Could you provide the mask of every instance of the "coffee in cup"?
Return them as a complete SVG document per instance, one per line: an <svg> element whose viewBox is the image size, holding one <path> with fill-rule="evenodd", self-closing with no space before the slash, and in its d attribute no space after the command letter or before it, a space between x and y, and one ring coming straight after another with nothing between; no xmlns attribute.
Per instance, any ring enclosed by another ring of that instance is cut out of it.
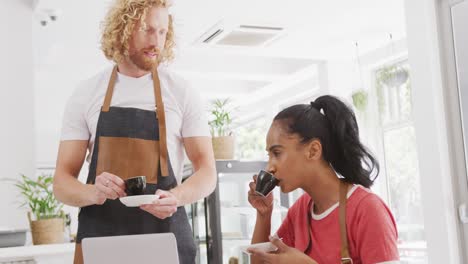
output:
<svg viewBox="0 0 468 264"><path fill-rule="evenodd" d="M135 177L129 178L124 181L125 183L125 191L127 195L127 196L142 195L145 193L146 185L146 176L137 176Z"/></svg>

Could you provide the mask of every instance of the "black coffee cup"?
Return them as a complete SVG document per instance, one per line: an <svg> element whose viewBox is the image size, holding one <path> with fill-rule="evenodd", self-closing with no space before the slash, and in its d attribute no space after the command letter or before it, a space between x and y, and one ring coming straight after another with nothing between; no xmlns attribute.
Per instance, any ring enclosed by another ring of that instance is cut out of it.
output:
<svg viewBox="0 0 468 264"><path fill-rule="evenodd" d="M275 178L273 174L270 173L263 170L261 170L258 175L257 178L256 183L256 187L255 192L260 195L265 196L266 196L278 185L279 181L279 180Z"/></svg>
<svg viewBox="0 0 468 264"><path fill-rule="evenodd" d="M135 177L129 178L124 181L125 183L125 191L127 195L127 196L142 195L145 193L146 185L146 176L137 176Z"/></svg>

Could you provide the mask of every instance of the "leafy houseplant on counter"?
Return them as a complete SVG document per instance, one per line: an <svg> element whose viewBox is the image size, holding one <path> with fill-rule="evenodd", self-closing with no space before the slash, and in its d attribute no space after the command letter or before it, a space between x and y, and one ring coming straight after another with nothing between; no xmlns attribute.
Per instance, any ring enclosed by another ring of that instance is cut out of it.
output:
<svg viewBox="0 0 468 264"><path fill-rule="evenodd" d="M33 241L33 245L60 243L64 242L64 215L62 210L63 204L56 200L53 194L52 187L53 179L53 175L41 175L35 180L23 175L22 175L20 180L16 180L15 185L20 191L25 201L21 206L28 206L31 212L28 212L28 217L30 224Z"/></svg>
<svg viewBox="0 0 468 264"><path fill-rule="evenodd" d="M209 123L212 139L214 154L216 159L234 159L234 137L230 130L230 126L232 123L232 116L230 112L227 108L230 99L221 100L217 99L212 103L212 107L210 111L212 116L212 120Z"/></svg>

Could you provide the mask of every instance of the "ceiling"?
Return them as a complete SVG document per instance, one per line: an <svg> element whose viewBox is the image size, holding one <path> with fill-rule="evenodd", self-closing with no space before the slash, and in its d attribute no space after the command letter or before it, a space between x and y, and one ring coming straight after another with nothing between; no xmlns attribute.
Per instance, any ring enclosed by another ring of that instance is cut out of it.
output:
<svg viewBox="0 0 468 264"><path fill-rule="evenodd" d="M201 86L208 98L233 97L240 110L242 116L256 115L252 111L253 107L246 102L255 90L261 99L267 94L274 94L269 100L283 102L296 95L306 100L321 90L326 90L326 84L320 84L320 66L330 60L354 60L356 55L356 42L358 42L360 55L388 44L390 32L395 39L405 38L404 0L292 0L288 1L268 0L239 0L235 1L221 0L181 1L174 0L173 12L179 29L183 53L176 65L177 69ZM259 26L285 28L280 36L265 46L238 47L207 44L200 43L199 38L221 20L227 28L243 24ZM257 100L253 105L260 105Z"/></svg>
<svg viewBox="0 0 468 264"><path fill-rule="evenodd" d="M365 53L388 44L390 32L394 39L405 38L404 0L291 0L287 1L269 0L200 0L196 1L182 0L173 0L171 11L174 17L178 49L178 56L172 67L196 86L206 99L231 97L241 116L253 116L252 107L260 104L258 100L268 95L272 101L284 102L295 96L311 96L317 92L326 88L327 84L323 76L326 72L323 67L329 60L354 60L357 51L354 43L359 43L359 54ZM207 44L201 41L211 34L215 28L224 30L223 34L227 34L238 25L249 25L284 29L271 42L260 46L234 46ZM101 20L110 1L81 0L79 6L74 1L52 0L33 0L37 2L36 13L49 8L56 9L63 13L64 18L80 9L87 14L86 18L93 15ZM96 22L92 19L80 20L84 27L97 28ZM71 20L67 23L77 23Z"/></svg>
<svg viewBox="0 0 468 264"><path fill-rule="evenodd" d="M402 38L405 34L404 0L398 0L294 0L286 1L270 0L239 0L235 1L223 0L212 0L186 1L174 0L173 11L176 20L181 30L180 34L186 44L197 38L201 33L220 20L224 20L229 23L263 25L281 27L287 29L284 37L268 46L268 51L298 55L302 57L317 58L326 58L340 51L353 50L353 43L359 40L362 51L371 50L388 41L388 34L392 33L395 38Z"/></svg>

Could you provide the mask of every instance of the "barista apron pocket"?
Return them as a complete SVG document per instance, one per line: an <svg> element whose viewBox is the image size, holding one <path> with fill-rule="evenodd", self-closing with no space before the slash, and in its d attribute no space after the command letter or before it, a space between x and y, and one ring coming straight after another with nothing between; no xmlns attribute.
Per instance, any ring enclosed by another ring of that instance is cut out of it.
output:
<svg viewBox="0 0 468 264"><path fill-rule="evenodd" d="M109 137L101 136L99 139L99 150L98 154L96 175L100 175L102 172L106 172L114 174L118 176L124 180L136 176L146 176L147 183L157 184L157 180L159 161L159 141L149 140L136 138L118 137Z"/></svg>

